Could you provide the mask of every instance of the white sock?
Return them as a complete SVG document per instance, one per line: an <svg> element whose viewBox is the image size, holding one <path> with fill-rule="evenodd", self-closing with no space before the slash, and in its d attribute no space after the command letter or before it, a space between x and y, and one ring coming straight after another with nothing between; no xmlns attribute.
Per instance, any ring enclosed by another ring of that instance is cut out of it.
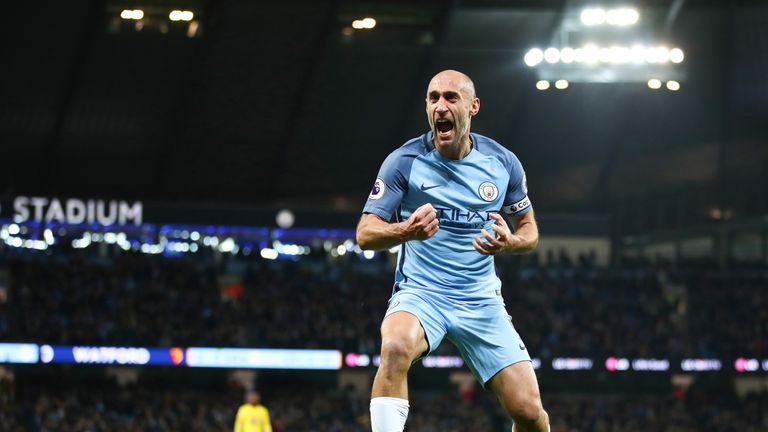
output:
<svg viewBox="0 0 768 432"><path fill-rule="evenodd" d="M371 399L370 408L372 432L403 432L409 409L409 400L390 397L377 397Z"/></svg>

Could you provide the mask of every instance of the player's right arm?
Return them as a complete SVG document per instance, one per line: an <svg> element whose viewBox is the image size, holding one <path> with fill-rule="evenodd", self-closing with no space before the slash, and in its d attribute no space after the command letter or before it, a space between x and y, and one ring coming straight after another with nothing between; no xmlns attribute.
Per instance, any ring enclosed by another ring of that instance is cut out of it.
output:
<svg viewBox="0 0 768 432"><path fill-rule="evenodd" d="M425 240L433 236L439 230L436 209L429 203L423 205L414 211L406 221L389 222L397 212L408 189L408 180L412 164L417 155L403 146L389 155L382 164L370 194L363 210L363 214L357 227L356 236L357 243L362 249L371 250L387 249L412 240Z"/></svg>
<svg viewBox="0 0 768 432"><path fill-rule="evenodd" d="M381 250L390 248L412 240L425 240L435 235L439 229L439 222L436 211L431 204L427 203L415 210L406 221L395 223L389 223L374 213L364 213L357 226L356 239L359 246L366 250Z"/></svg>

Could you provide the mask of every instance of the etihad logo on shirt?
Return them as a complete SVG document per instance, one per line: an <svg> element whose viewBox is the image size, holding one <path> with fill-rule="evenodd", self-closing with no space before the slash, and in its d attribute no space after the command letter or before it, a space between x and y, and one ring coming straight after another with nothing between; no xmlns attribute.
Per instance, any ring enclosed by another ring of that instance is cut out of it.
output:
<svg viewBox="0 0 768 432"><path fill-rule="evenodd" d="M454 208L435 206L437 217L440 221L441 226L451 226L465 228L481 228L485 222L491 220L489 215L493 212L483 211L465 210Z"/></svg>

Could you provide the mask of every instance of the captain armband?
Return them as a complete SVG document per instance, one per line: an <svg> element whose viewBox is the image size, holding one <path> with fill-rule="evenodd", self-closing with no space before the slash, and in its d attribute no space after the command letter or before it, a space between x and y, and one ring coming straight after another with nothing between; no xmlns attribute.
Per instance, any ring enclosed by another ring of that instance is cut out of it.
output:
<svg viewBox="0 0 768 432"><path fill-rule="evenodd" d="M531 207L531 202L528 196L525 196L524 198L517 202L507 206L502 206L502 212L508 215L516 214L530 207Z"/></svg>

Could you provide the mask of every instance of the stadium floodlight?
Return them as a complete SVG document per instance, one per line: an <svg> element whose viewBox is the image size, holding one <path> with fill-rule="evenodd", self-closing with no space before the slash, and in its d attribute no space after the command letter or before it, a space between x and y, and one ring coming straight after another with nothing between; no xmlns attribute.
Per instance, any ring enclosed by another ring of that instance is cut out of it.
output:
<svg viewBox="0 0 768 432"><path fill-rule="evenodd" d="M587 26L592 26L601 25L606 22L606 13L605 9L599 8L588 8L581 11L580 18L582 23Z"/></svg>
<svg viewBox="0 0 768 432"><path fill-rule="evenodd" d="M598 62L599 56L599 50L597 46L590 44L583 48L583 62L589 64L593 64Z"/></svg>
<svg viewBox="0 0 768 432"><path fill-rule="evenodd" d="M129 20L139 20L143 19L144 15L144 11L139 9L130 10L126 9L121 12L120 16L122 19Z"/></svg>
<svg viewBox="0 0 768 432"><path fill-rule="evenodd" d="M536 88L539 90L546 90L550 87L550 83L548 81L544 80L539 80L536 84Z"/></svg>
<svg viewBox="0 0 768 432"><path fill-rule="evenodd" d="M194 13L191 11L174 10L169 13L169 19L176 22L181 21L191 21L194 17Z"/></svg>
<svg viewBox="0 0 768 432"><path fill-rule="evenodd" d="M272 260L274 260L278 258L278 253L276 250L269 248L262 248L260 252L260 256L265 259Z"/></svg>
<svg viewBox="0 0 768 432"><path fill-rule="evenodd" d="M648 87L655 90L655 89L659 89L661 86L661 81L658 79L652 78L654 79L649 79L647 83Z"/></svg>
<svg viewBox="0 0 768 432"><path fill-rule="evenodd" d="M562 79L555 81L555 87L560 90L564 90L564 89L568 88L569 84L570 83L566 80Z"/></svg>
<svg viewBox="0 0 768 432"><path fill-rule="evenodd" d="M529 67L533 67L537 65L542 62L544 58L544 54L541 49L533 48L526 53L524 57L524 61Z"/></svg>
<svg viewBox="0 0 768 432"><path fill-rule="evenodd" d="M666 59L668 59L668 52L666 48L660 47L649 47L645 49L645 61L650 64L659 63L665 63L665 51L666 53Z"/></svg>
<svg viewBox="0 0 768 432"><path fill-rule="evenodd" d="M551 47L547 48L544 52L544 58L548 63L552 64L556 63L560 61L560 52L557 48Z"/></svg>
<svg viewBox="0 0 768 432"><path fill-rule="evenodd" d="M666 86L668 90L673 91L678 91L680 88L680 84L679 82L674 80L669 80L671 81L667 81Z"/></svg>
<svg viewBox="0 0 768 432"><path fill-rule="evenodd" d="M669 51L669 60L673 63L681 63L684 59L684 55L683 51L679 48L674 48Z"/></svg>
<svg viewBox="0 0 768 432"><path fill-rule="evenodd" d="M661 63L665 63L669 61L670 57L670 50L663 46L661 46L657 48L657 52L658 60Z"/></svg>
<svg viewBox="0 0 768 432"><path fill-rule="evenodd" d="M620 64L629 63L631 60L631 50L626 47L619 47L615 46L610 49L610 63Z"/></svg>
<svg viewBox="0 0 768 432"><path fill-rule="evenodd" d="M639 21L639 14L637 10L632 8L620 8L610 10L606 13L605 22L610 25L617 26L627 26L635 24Z"/></svg>
<svg viewBox="0 0 768 432"><path fill-rule="evenodd" d="M560 61L567 64L572 63L575 59L575 51L573 48L569 47L564 47L560 52Z"/></svg>
<svg viewBox="0 0 768 432"><path fill-rule="evenodd" d="M607 48L600 48L598 51L598 58L601 63L608 63L612 61L611 49Z"/></svg>
<svg viewBox="0 0 768 432"><path fill-rule="evenodd" d="M360 30L361 29L373 29L377 23L375 19L370 17L352 21L352 28Z"/></svg>
<svg viewBox="0 0 768 432"><path fill-rule="evenodd" d="M591 26L608 25L622 27L636 24L639 20L640 15L637 9L633 8L619 8L607 10L600 8L587 8L582 10L580 17L582 23L586 26Z"/></svg>
<svg viewBox="0 0 768 432"><path fill-rule="evenodd" d="M630 62L639 64L645 62L645 48L641 45L634 45L630 50Z"/></svg>

